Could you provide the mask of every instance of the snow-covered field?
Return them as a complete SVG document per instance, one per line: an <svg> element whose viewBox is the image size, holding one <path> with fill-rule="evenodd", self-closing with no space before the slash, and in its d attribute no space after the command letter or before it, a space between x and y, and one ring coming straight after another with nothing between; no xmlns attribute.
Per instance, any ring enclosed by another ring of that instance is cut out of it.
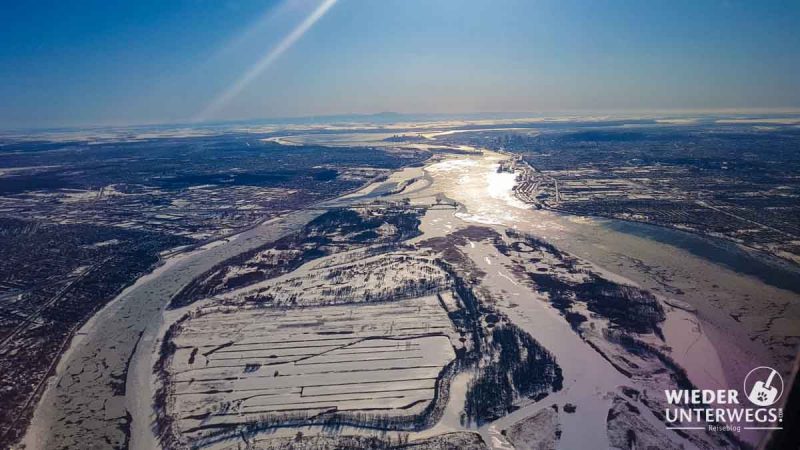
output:
<svg viewBox="0 0 800 450"><path fill-rule="evenodd" d="M420 413L433 399L437 379L443 367L455 357L449 335L452 327L444 310L434 296L387 303L290 309L254 308L233 313L220 311L202 312L184 322L172 342L177 346L169 371L170 394L169 413L175 416L180 435L191 440L201 438L206 431L218 426L256 423L285 414L295 417L311 417L325 411L351 412L366 411L389 415L412 415Z"/></svg>
<svg viewBox="0 0 800 450"><path fill-rule="evenodd" d="M291 306L303 306L392 300L401 297L424 295L436 290L446 283L445 275L433 262L431 258L421 257L414 254L399 252L380 255L338 264L326 258L319 261L312 261L295 271L280 277L251 285L224 295L221 300L226 303L239 303L243 301L267 302L274 305ZM340 261L341 255L333 255L330 259Z"/></svg>

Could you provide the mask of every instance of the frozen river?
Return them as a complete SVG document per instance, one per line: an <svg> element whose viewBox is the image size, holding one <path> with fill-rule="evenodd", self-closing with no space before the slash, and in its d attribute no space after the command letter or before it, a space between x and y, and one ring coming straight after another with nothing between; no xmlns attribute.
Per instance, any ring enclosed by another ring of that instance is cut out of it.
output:
<svg viewBox="0 0 800 450"><path fill-rule="evenodd" d="M451 158L427 167L436 193L456 201L463 207L452 217L444 217L445 213L423 225L431 235L445 234L471 223L514 229L535 235L592 264L607 277L646 288L662 296L691 305L697 314L673 309L664 325L666 344L673 348L673 356L699 388L738 389L747 371L759 365L771 365L788 371L794 356L793 347L773 344L792 341L800 315L796 285L799 273L734 246L681 232L647 225L577 217L530 208L512 195L515 174L496 170L504 155L487 152L481 157ZM478 244L466 249L473 261L486 275L485 284L518 304L503 311L554 354L564 371L565 389L539 403L499 420L482 431L500 449L504 444L499 431L546 405L566 400L581 405L575 414L567 415L560 444L562 448L602 448L605 437L605 415L611 402L607 394L628 380L622 376L575 334L555 310L542 301L524 301L537 295L512 279L502 268L508 261L491 246ZM664 426L648 415L647 420L660 429ZM760 437L751 433L744 438L754 442Z"/></svg>
<svg viewBox="0 0 800 450"><path fill-rule="evenodd" d="M137 348L152 351L152 336L147 332L158 328L163 310L169 299L191 280L225 259L275 239L303 225L319 213L312 211L301 211L261 225L225 241L216 243L169 260L155 271L140 279L99 312L81 329L60 361L56 372L39 403L24 442L30 448L106 448L110 445L125 445L128 438L126 429L131 421L125 395L128 364Z"/></svg>
<svg viewBox="0 0 800 450"><path fill-rule="evenodd" d="M426 167L401 170L382 186L369 187L365 196L354 195L334 203L340 205L372 199L406 179L424 177L426 181L400 195L422 204L443 196L460 204L458 211L430 210L421 223L426 237L443 235L472 224L516 229L542 237L564 250L595 264L599 271L686 302L697 310L696 318L683 312L673 320L672 346L680 350L677 361L686 368L692 381L702 387L738 386L741 378L754 364L782 366L789 355L767 352L769 341L779 342L795 330L800 313L796 294L732 267L652 236L627 230L610 222L573 217L530 208L513 196L515 174L496 171L504 155L488 152L480 156L446 156ZM59 363L57 371L40 402L25 441L29 448L91 448L90 441L100 448L131 442L138 448L151 448L155 443L150 428L152 391L149 379L155 340L167 301L189 281L223 260L278 238L302 226L322 211L308 209L271 221L229 239L166 261L165 265L136 282L85 325ZM555 355L564 372L565 389L540 403L526 407L481 431L501 449L506 444L498 430L548 404L570 402L580 405L576 413L566 417L560 444L563 448L585 448L605 442L605 418L610 402L606 394L627 380L581 339L556 312L503 270L503 256L488 245L475 245L467 253L487 275L487 285L507 296L530 299L521 306L504 312ZM455 412L448 410L438 431L457 429ZM771 335L753 335L768 322L774 327ZM785 319L775 320L776 311L784 311ZM694 339L680 339L688 329ZM751 305L753 297L761 300L756 307ZM730 355L721 361L717 353ZM727 311L737 311L735 320Z"/></svg>

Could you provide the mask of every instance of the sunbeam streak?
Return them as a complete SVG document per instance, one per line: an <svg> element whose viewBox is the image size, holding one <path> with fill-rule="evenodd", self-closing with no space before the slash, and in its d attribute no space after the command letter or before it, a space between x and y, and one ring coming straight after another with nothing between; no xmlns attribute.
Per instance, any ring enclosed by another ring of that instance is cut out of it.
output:
<svg viewBox="0 0 800 450"><path fill-rule="evenodd" d="M323 17L326 13L338 0L324 0L320 5L282 40L268 52L228 88L214 99L199 115L195 117L195 121L199 122L207 120L216 112L226 104L241 93L242 90L254 80L308 31L317 21Z"/></svg>

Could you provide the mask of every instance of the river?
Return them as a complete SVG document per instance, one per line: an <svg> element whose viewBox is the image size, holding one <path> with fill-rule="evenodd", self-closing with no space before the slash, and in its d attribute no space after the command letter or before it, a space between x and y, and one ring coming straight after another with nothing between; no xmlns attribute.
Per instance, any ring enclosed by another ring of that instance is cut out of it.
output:
<svg viewBox="0 0 800 450"><path fill-rule="evenodd" d="M800 317L797 276L788 278L774 266L753 264L753 256L740 249L709 244L702 238L643 225L582 218L532 209L511 195L515 175L495 170L503 155L487 152L482 156L445 156L425 168L426 182L401 194L424 203L425 198L445 197L460 203L459 211L431 211L421 225L427 236L446 233L470 223L513 228L542 237L566 251L595 264L599 270L692 305L697 311L698 328L708 345L689 348L677 359L702 386L705 372L724 373L716 383L738 387L742 377L754 364L784 367L794 354L782 344L794 333ZM168 300L193 278L226 259L276 239L303 226L322 211L305 209L270 221L237 235L174 258L133 284L83 326L58 365L56 374L46 388L24 441L28 448L101 448L127 444L131 435L136 448L150 448L155 445L150 428L152 392L150 378L155 344ZM590 397L579 414L569 417L571 423L599 415L573 433L566 432L563 440L570 445L591 442L591 437L602 433L604 413L609 400L600 394L624 381L597 353L590 351L558 316L536 306L536 310L522 308L511 313L534 337L555 353L571 381L586 380L567 388L549 401ZM374 198L391 190L402 180L422 176L422 168L411 168L398 173L385 182L328 204L342 206ZM492 283L507 292L524 294L505 273L492 273ZM484 265L499 255L476 250L474 261ZM583 373L587 361L592 361L595 372ZM708 357L709 352L728 355L723 359ZM114 388L126 382L126 389ZM512 419L502 419L504 427ZM454 410L447 417L457 417Z"/></svg>

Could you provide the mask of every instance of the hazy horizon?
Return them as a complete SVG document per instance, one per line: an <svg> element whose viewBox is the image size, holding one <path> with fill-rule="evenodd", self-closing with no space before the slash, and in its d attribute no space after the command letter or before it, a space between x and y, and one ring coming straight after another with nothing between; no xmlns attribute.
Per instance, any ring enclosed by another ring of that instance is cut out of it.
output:
<svg viewBox="0 0 800 450"><path fill-rule="evenodd" d="M267 126L279 127L284 126L320 126L349 125L355 127L392 126L388 129L403 129L402 124L430 124L439 128L449 128L448 122L470 124L530 124L540 122L544 124L561 123L582 123L597 122L599 127L610 122L629 121L650 121L667 125L673 120L699 124L703 123L710 124L730 119L751 121L755 124L781 120L781 125L800 126L800 108L760 108L697 110L609 110L603 111L587 110L531 112L490 112L446 113L386 111L358 113L338 113L315 115L233 118L201 121L189 120L138 122L98 122L92 123L19 126L0 126L0 133L9 136L36 136L43 133L65 131L69 132L160 128L169 129L193 128L198 129L225 129L239 125L256 127Z"/></svg>

